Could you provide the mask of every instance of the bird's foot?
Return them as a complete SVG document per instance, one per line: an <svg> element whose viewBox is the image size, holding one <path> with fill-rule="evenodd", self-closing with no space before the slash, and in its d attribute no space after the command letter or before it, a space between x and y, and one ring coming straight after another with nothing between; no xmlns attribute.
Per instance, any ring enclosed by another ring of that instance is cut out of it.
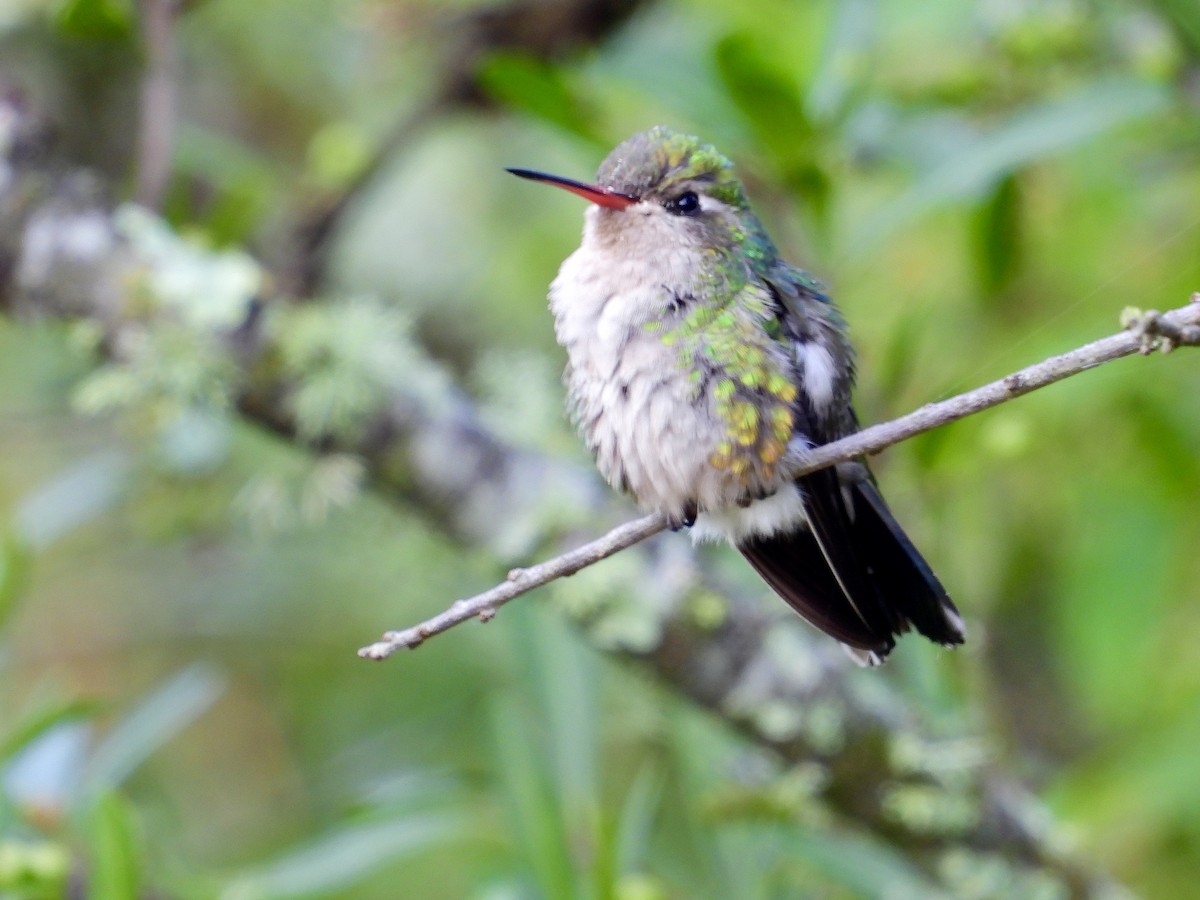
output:
<svg viewBox="0 0 1200 900"><path fill-rule="evenodd" d="M747 508L756 502L766 499L774 494L775 490L760 486L739 496L735 502L738 507L743 509Z"/></svg>
<svg viewBox="0 0 1200 900"><path fill-rule="evenodd" d="M698 511L695 503L688 503L677 513L669 513L667 516L668 526L672 531L677 532L683 529L692 527L698 514Z"/></svg>

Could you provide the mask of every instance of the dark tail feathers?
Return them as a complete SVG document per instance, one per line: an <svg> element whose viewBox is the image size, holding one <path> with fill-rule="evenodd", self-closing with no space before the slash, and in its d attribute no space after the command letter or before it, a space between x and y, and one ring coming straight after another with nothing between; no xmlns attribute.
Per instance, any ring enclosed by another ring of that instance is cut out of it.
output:
<svg viewBox="0 0 1200 900"><path fill-rule="evenodd" d="M869 476L843 484L834 470L824 470L800 479L810 526L790 533L743 541L737 548L773 589L806 620L853 649L861 651L869 662L881 662L895 645L895 637L912 627L931 640L946 646L964 643L963 621L937 578L894 518Z"/></svg>

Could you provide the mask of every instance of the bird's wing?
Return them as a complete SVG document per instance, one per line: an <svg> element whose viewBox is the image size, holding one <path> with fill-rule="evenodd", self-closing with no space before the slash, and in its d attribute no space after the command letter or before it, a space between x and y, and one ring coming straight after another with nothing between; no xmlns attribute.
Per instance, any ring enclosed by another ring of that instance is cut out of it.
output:
<svg viewBox="0 0 1200 900"><path fill-rule="evenodd" d="M896 521L879 492L863 460L856 466L823 469L796 480L804 497L809 530L742 542L738 548L774 589L810 622L852 647L885 657L894 644L894 637L912 626L934 641L947 645L963 643L964 635L962 620L934 573ZM852 379L851 352L840 317L819 282L799 269L781 263L768 281L777 304L785 339L803 343L818 341L840 353L846 364L837 402L822 410L814 409L806 390L799 391L796 431L817 446L857 430L857 421L848 397Z"/></svg>

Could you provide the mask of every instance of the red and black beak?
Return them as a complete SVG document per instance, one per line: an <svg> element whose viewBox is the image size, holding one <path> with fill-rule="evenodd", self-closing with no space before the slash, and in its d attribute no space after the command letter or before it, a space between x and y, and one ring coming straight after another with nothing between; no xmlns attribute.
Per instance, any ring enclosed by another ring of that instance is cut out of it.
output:
<svg viewBox="0 0 1200 900"><path fill-rule="evenodd" d="M563 177L526 169L508 168L507 171L520 177L556 186L580 196L589 201L608 208L620 210L639 202L639 198L614 191L598 185L584 183Z"/></svg>

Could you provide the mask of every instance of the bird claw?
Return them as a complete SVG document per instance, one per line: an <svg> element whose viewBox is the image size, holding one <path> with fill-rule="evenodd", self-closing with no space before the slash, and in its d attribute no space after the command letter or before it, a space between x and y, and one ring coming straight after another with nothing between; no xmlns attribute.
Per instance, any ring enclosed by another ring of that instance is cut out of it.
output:
<svg viewBox="0 0 1200 900"><path fill-rule="evenodd" d="M739 496L735 502L738 507L744 509L749 507L755 503L768 498L774 494L775 490L763 486L759 486L748 491Z"/></svg>
<svg viewBox="0 0 1200 900"><path fill-rule="evenodd" d="M673 513L667 515L668 526L672 532L677 532L683 529L692 527L695 523L698 512L695 503L688 503L679 514Z"/></svg>

